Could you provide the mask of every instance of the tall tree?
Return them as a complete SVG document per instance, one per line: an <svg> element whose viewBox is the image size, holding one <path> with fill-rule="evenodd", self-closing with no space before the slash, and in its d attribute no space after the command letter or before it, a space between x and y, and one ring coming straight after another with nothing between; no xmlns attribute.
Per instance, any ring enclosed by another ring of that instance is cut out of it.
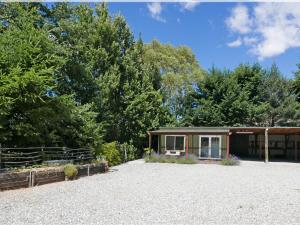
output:
<svg viewBox="0 0 300 225"><path fill-rule="evenodd" d="M86 130L94 119L95 115L85 112L84 108L79 109L69 95L61 95L58 91L56 79L62 68L65 63L65 49L56 42L51 36L45 26L46 21L41 13L39 4L8 4L2 9L6 12L0 15L6 15L1 18L0 53L0 105L6 110L0 114L0 140L2 144L9 146L48 145L56 145L54 144L77 146L87 145L91 135L97 133L94 140L102 137L93 126L93 132L87 134ZM73 114L77 114L76 118Z"/></svg>
<svg viewBox="0 0 300 225"><path fill-rule="evenodd" d="M263 81L259 87L259 91L256 95L261 98L261 101L265 103L266 109L264 114L260 123L261 125L272 126L286 126L299 125L299 104L297 101L297 95L293 89L293 85L292 81L287 79L282 76L277 66L273 64L270 70L266 72L265 76L263 77Z"/></svg>
<svg viewBox="0 0 300 225"><path fill-rule="evenodd" d="M199 88L196 96L196 100L197 106L194 110L193 125L212 126L231 126L246 125L248 121L251 107L248 96L249 96L248 92L242 89L238 83L236 77L232 75L229 71L221 71L214 68L208 73L208 75L203 81L198 84Z"/></svg>
<svg viewBox="0 0 300 225"><path fill-rule="evenodd" d="M61 77L58 79L59 83L59 91L62 93L74 94L76 100L79 104L92 103L96 112L98 113L97 120L105 130L104 141L117 141L121 142L130 141L140 148L145 141L146 130L163 124L165 114L161 113L163 111L160 93L154 87L151 81L152 69L144 61L144 48L141 40L135 41L133 35L128 26L124 18L119 16L111 17L105 4L101 4L96 6L95 10L86 5L82 5L73 7L63 4L58 4L52 9L53 20L53 27L51 30L53 34L62 46L67 46L68 52L68 58L67 62L63 68ZM135 115L131 112L136 111Z"/></svg>
<svg viewBox="0 0 300 225"><path fill-rule="evenodd" d="M200 81L203 77L205 72L201 68L193 53L190 48L184 46L174 47L171 45L164 45L155 40L145 46L145 60L150 66L153 72L151 77L155 87L160 90L163 96L164 105L168 108L177 121L183 120L186 109L191 107L189 99L187 99L188 93L194 91L194 85Z"/></svg>
<svg viewBox="0 0 300 225"><path fill-rule="evenodd" d="M300 64L297 64L298 69L295 73L295 78L293 84L293 89L296 95L298 103L299 101L300 103Z"/></svg>

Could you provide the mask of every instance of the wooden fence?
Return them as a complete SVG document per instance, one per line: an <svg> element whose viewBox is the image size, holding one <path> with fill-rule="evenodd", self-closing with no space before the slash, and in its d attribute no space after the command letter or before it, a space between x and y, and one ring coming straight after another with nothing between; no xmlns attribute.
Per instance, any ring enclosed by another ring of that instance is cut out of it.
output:
<svg viewBox="0 0 300 225"><path fill-rule="evenodd" d="M0 148L0 170L5 170L7 169L34 165L41 164L47 161L52 160L66 160L71 161L75 163L83 163L91 161L93 157L90 149L84 148L79 148L55 147L29 147L27 148Z"/></svg>

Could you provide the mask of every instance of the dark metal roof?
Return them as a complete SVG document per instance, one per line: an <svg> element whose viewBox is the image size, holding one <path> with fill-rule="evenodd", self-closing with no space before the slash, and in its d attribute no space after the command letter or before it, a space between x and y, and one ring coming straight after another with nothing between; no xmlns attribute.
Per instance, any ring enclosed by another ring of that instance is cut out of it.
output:
<svg viewBox="0 0 300 225"><path fill-rule="evenodd" d="M176 127L172 128L162 127L157 130L151 131L149 132L153 134L172 133L228 133L229 131L229 129L228 128L218 127Z"/></svg>

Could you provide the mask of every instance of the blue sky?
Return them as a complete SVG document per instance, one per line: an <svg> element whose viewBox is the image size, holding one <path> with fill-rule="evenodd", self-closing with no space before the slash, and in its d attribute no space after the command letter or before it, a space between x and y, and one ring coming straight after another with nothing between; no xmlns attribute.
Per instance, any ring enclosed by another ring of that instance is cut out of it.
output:
<svg viewBox="0 0 300 225"><path fill-rule="evenodd" d="M250 63L259 62L265 67L269 67L275 62L279 67L284 76L292 78L297 68L296 64L300 63L300 5L297 3L278 4L268 3L249 3L245 4L235 3L203 3L199 4L177 3L109 3L109 9L112 14L121 13L126 19L131 29L137 38L140 32L143 40L147 43L154 39L156 39L163 43L170 43L176 46L181 45L189 46L195 54L201 66L206 69L210 69L213 65L219 68L223 68L232 69L241 63Z"/></svg>

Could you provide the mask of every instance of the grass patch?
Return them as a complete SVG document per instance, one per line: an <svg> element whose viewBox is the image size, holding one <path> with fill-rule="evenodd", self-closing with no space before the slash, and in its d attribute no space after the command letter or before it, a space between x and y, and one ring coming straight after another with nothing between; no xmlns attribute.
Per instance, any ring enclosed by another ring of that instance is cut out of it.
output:
<svg viewBox="0 0 300 225"><path fill-rule="evenodd" d="M166 156L164 155L152 155L145 158L145 160L146 163L168 163L185 164L194 164L198 163L198 161L195 157L191 156L187 157L189 158L183 157Z"/></svg>
<svg viewBox="0 0 300 225"><path fill-rule="evenodd" d="M74 179L78 173L78 171L75 165L71 164L68 164L64 166L64 172L65 176L69 178L70 179Z"/></svg>
<svg viewBox="0 0 300 225"><path fill-rule="evenodd" d="M221 165L228 166L232 166L239 165L240 163L240 162L239 158L233 155L229 155L229 158L224 159L221 161Z"/></svg>

